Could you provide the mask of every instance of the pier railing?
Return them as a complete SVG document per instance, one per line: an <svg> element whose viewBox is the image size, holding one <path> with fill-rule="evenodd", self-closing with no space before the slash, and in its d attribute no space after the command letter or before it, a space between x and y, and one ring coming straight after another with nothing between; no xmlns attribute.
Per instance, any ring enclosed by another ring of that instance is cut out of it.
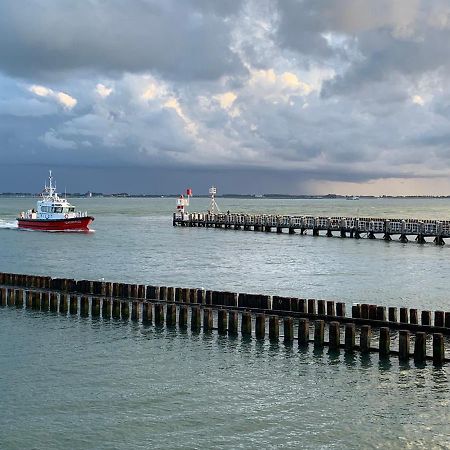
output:
<svg viewBox="0 0 450 450"><path fill-rule="evenodd" d="M236 214L173 213L173 225L178 226L228 228L270 232L273 228L277 233L281 233L285 230L292 234L298 229L302 234L310 229L317 237L322 231L330 238L335 232L342 237L360 238L364 235L373 240L381 233L384 240L391 240L393 235L399 235L400 242L408 242L408 236L415 236L418 243L425 243L425 238L429 237L434 238L434 242L439 245L444 245L444 238L450 237L450 220L393 219L362 217L326 217L304 216Z"/></svg>
<svg viewBox="0 0 450 450"><path fill-rule="evenodd" d="M210 331L216 328L219 332L234 335L240 333L244 336L278 341L281 337L287 344L297 341L300 346L313 343L316 348L328 347L332 351L343 349L348 352L357 351L364 353L377 352L383 359L395 354L402 361L408 361L411 357L419 365L431 360L438 366L448 362L445 352L446 335L450 335L450 312L438 311L419 311L413 308L397 308L363 303L353 305L350 317L346 315L345 303L312 299L215 291L200 289L67 279L17 274L0 273L0 306L55 312L65 314L137 321L174 326L187 327L189 319L192 330Z"/></svg>

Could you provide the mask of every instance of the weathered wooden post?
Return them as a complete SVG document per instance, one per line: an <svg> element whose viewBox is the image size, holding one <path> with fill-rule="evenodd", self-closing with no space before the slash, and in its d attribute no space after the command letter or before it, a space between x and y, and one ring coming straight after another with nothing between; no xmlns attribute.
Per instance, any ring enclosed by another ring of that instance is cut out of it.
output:
<svg viewBox="0 0 450 450"><path fill-rule="evenodd" d="M395 307L389 307L388 309L389 321L392 322L397 322L397 308Z"/></svg>
<svg viewBox="0 0 450 450"><path fill-rule="evenodd" d="M11 288L11 289L8 290L8 298L7 300L8 306L15 306L15 290Z"/></svg>
<svg viewBox="0 0 450 450"><path fill-rule="evenodd" d="M284 327L283 326L284 338L284 342L288 344L292 343L294 339L294 333L293 318L291 317L284 317L283 323Z"/></svg>
<svg viewBox="0 0 450 450"><path fill-rule="evenodd" d="M252 332L251 313L246 311L242 313L241 318L241 334L244 336L251 336Z"/></svg>
<svg viewBox="0 0 450 450"><path fill-rule="evenodd" d="M422 325L431 325L431 311L422 311L421 314L421 321Z"/></svg>
<svg viewBox="0 0 450 450"><path fill-rule="evenodd" d="M371 331L371 327L368 325L363 325L361 326L360 335L360 349L361 353L369 353L370 351L371 339L372 332Z"/></svg>
<svg viewBox="0 0 450 450"><path fill-rule="evenodd" d="M317 311L318 315L325 315L326 311L325 300L317 300Z"/></svg>
<svg viewBox="0 0 450 450"><path fill-rule="evenodd" d="M199 306L195 306L191 308L191 330L196 331L200 330L201 326L201 313L200 308Z"/></svg>
<svg viewBox="0 0 450 450"><path fill-rule="evenodd" d="M210 308L204 308L203 311L203 326L204 332L208 332L212 330L213 328L213 316L212 309Z"/></svg>
<svg viewBox="0 0 450 450"><path fill-rule="evenodd" d="M336 315L339 317L345 317L346 315L345 303L341 302L337 302L336 305Z"/></svg>
<svg viewBox="0 0 450 450"><path fill-rule="evenodd" d="M317 314L316 309L316 300L314 299L308 299L308 314L312 314L315 315Z"/></svg>
<svg viewBox="0 0 450 450"><path fill-rule="evenodd" d="M92 313L91 311L92 317L99 317L100 315L100 298L98 297L94 297L93 296L91 305Z"/></svg>
<svg viewBox="0 0 450 450"><path fill-rule="evenodd" d="M409 322L408 317L408 308L402 307L400 309L400 323L407 323Z"/></svg>
<svg viewBox="0 0 450 450"><path fill-rule="evenodd" d="M229 324L228 329L228 334L231 335L237 335L238 333L238 312L236 311L229 311L228 316L228 320Z"/></svg>
<svg viewBox="0 0 450 450"><path fill-rule="evenodd" d="M256 317L255 330L255 334L257 339L264 339L265 337L265 331L266 319L264 314L257 314Z"/></svg>
<svg viewBox="0 0 450 450"><path fill-rule="evenodd" d="M434 314L434 326L439 327L444 327L445 320L444 319L444 312L442 311L435 311Z"/></svg>
<svg viewBox="0 0 450 450"><path fill-rule="evenodd" d="M118 300L113 300L112 311L112 317L115 319L119 319L120 317L120 301Z"/></svg>
<svg viewBox="0 0 450 450"><path fill-rule="evenodd" d="M377 305L371 304L369 306L369 319L372 320L377 320Z"/></svg>
<svg viewBox="0 0 450 450"><path fill-rule="evenodd" d="M301 346L308 345L309 341L309 320L305 318L301 318L299 319L298 330L298 342L299 346Z"/></svg>
<svg viewBox="0 0 450 450"><path fill-rule="evenodd" d="M16 295L16 307L21 308L23 308L24 302L24 290L22 289L18 289Z"/></svg>
<svg viewBox="0 0 450 450"><path fill-rule="evenodd" d="M450 312L445 312L445 322L444 324L446 328L450 328Z"/></svg>
<svg viewBox="0 0 450 450"><path fill-rule="evenodd" d="M154 306L154 317L155 325L162 325L164 322L164 305L161 303L155 303Z"/></svg>
<svg viewBox="0 0 450 450"><path fill-rule="evenodd" d="M68 309L69 301L69 297L67 293L61 293L59 297L59 312L62 313L67 313Z"/></svg>
<svg viewBox="0 0 450 450"><path fill-rule="evenodd" d="M336 351L340 349L340 326L339 322L334 321L329 323L329 349L333 351Z"/></svg>
<svg viewBox="0 0 450 450"><path fill-rule="evenodd" d="M269 339L273 341L278 341L279 339L279 320L278 316L270 316L269 319Z"/></svg>
<svg viewBox="0 0 450 450"><path fill-rule="evenodd" d="M153 320L153 314L152 303L148 302L144 302L142 306L142 322L145 324L152 324Z"/></svg>
<svg viewBox="0 0 450 450"><path fill-rule="evenodd" d="M410 323L413 324L418 324L418 310L416 309L410 309L409 311L410 319Z"/></svg>
<svg viewBox="0 0 450 450"><path fill-rule="evenodd" d="M369 304L361 304L361 318L365 319L369 319Z"/></svg>
<svg viewBox="0 0 450 450"><path fill-rule="evenodd" d="M218 330L219 334L223 334L227 332L228 324L227 317L228 319L226 310L222 309L219 309L221 310L218 310Z"/></svg>
<svg viewBox="0 0 450 450"><path fill-rule="evenodd" d="M388 327L382 327L380 328L379 349L379 354L380 358L385 358L389 357L390 353L390 331Z"/></svg>
<svg viewBox="0 0 450 450"><path fill-rule="evenodd" d="M50 311L56 312L58 308L58 300L57 293L53 292L50 295Z"/></svg>
<svg viewBox="0 0 450 450"><path fill-rule="evenodd" d="M356 327L354 323L347 323L345 326L345 350L351 352L354 350L355 346Z"/></svg>
<svg viewBox="0 0 450 450"><path fill-rule="evenodd" d="M176 316L177 306L173 303L168 303L166 306L166 322L167 326L175 326L176 324Z"/></svg>
<svg viewBox="0 0 450 450"><path fill-rule="evenodd" d="M362 316L361 309L361 305L359 304L353 304L352 307L352 318L361 318Z"/></svg>
<svg viewBox="0 0 450 450"><path fill-rule="evenodd" d="M421 364L425 363L426 359L426 333L424 332L416 332L415 336L414 355L414 359L415 363L420 364Z"/></svg>
<svg viewBox="0 0 450 450"><path fill-rule="evenodd" d="M139 313L139 308L140 302L134 301L132 303L131 316L131 320L135 322L139 320L139 316L138 311Z"/></svg>
<svg viewBox="0 0 450 450"><path fill-rule="evenodd" d="M78 312L78 299L77 295L70 295L70 314L77 314Z"/></svg>
<svg viewBox="0 0 450 450"><path fill-rule="evenodd" d="M436 366L441 366L444 364L445 358L444 345L444 341L443 334L441 333L434 333L433 336L433 364Z"/></svg>
<svg viewBox="0 0 450 450"><path fill-rule="evenodd" d="M182 328L187 328L188 318L188 307L185 305L180 305L179 310L179 327Z"/></svg>
<svg viewBox="0 0 450 450"><path fill-rule="evenodd" d="M122 320L127 321L128 321L130 317L129 302L127 301L123 301L125 302L121 302L121 314Z"/></svg>
<svg viewBox="0 0 450 450"><path fill-rule="evenodd" d="M330 316L336 316L335 302L333 301L328 301L326 302L327 310L327 315Z"/></svg>
<svg viewBox="0 0 450 450"><path fill-rule="evenodd" d="M323 320L316 320L314 324L314 346L317 347L323 347L324 345L324 324L325 324Z"/></svg>
<svg viewBox="0 0 450 450"><path fill-rule="evenodd" d="M84 296L81 296L80 299L80 315L85 317L89 315L89 301L88 297Z"/></svg>
<svg viewBox="0 0 450 450"><path fill-rule="evenodd" d="M387 320L386 307L382 306L377 306L376 313L376 320L382 321L384 322Z"/></svg>
<svg viewBox="0 0 450 450"><path fill-rule="evenodd" d="M111 300L109 299L103 298L102 301L102 318L105 319L110 319L111 317L111 309L112 311L111 304Z"/></svg>
<svg viewBox="0 0 450 450"><path fill-rule="evenodd" d="M410 354L410 332L407 330L400 330L399 333L399 360L401 361L405 361L409 360Z"/></svg>

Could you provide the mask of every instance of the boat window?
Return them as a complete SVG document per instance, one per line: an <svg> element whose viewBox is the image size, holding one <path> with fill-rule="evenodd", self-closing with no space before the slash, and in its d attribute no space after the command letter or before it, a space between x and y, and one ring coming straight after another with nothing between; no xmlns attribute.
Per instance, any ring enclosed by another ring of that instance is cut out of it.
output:
<svg viewBox="0 0 450 450"><path fill-rule="evenodd" d="M62 213L62 208L60 207L55 207L54 209L53 207L53 212L56 213Z"/></svg>
<svg viewBox="0 0 450 450"><path fill-rule="evenodd" d="M74 212L75 211L75 207L70 207L69 210L69 212Z"/></svg>

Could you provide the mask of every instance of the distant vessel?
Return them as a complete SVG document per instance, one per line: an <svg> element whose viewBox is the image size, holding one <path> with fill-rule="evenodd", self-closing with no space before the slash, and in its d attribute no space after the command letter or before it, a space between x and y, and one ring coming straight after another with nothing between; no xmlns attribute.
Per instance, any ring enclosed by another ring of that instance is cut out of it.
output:
<svg viewBox="0 0 450 450"><path fill-rule="evenodd" d="M25 212L21 212L19 218L17 218L19 228L46 231L89 231L89 225L95 218L87 215L87 212L82 212L76 211L74 206L69 203L66 198L60 198L56 192L56 188L53 184L53 179L51 171L49 173L49 186L45 185L41 200L37 201L37 208Z"/></svg>
<svg viewBox="0 0 450 450"><path fill-rule="evenodd" d="M347 195L346 200L360 200L360 197L358 196L348 196Z"/></svg>

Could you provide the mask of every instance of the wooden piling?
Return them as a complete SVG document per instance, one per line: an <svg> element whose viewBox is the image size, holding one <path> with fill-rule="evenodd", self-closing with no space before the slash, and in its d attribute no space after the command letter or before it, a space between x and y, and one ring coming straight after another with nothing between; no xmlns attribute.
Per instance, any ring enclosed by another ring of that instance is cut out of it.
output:
<svg viewBox="0 0 450 450"><path fill-rule="evenodd" d="M317 312L316 311L316 300L314 299L308 299L308 314L314 314L314 316Z"/></svg>
<svg viewBox="0 0 450 450"><path fill-rule="evenodd" d="M389 321L392 322L397 322L397 308L395 307L389 307L388 310Z"/></svg>
<svg viewBox="0 0 450 450"><path fill-rule="evenodd" d="M149 302L144 302L142 306L142 322L145 324L152 324L153 320L153 311L152 304Z"/></svg>
<svg viewBox="0 0 450 450"><path fill-rule="evenodd" d="M120 317L120 301L118 300L113 300L112 305L112 318L115 319L119 319Z"/></svg>
<svg viewBox="0 0 450 450"><path fill-rule="evenodd" d="M89 315L89 301L88 297L84 296L81 296L80 301L80 315L85 317Z"/></svg>
<svg viewBox="0 0 450 450"><path fill-rule="evenodd" d="M340 348L340 326L339 322L334 321L329 323L329 349L333 351L339 350Z"/></svg>
<svg viewBox="0 0 450 450"><path fill-rule="evenodd" d="M346 312L345 307L346 307L345 303L341 302L337 302L336 305L336 315L339 317L344 317L346 316Z"/></svg>
<svg viewBox="0 0 450 450"><path fill-rule="evenodd" d="M416 332L415 336L414 353L414 359L415 363L420 364L421 364L425 363L426 359L426 333L424 332Z"/></svg>
<svg viewBox="0 0 450 450"><path fill-rule="evenodd" d="M422 311L421 314L421 324L424 325L431 325L431 311Z"/></svg>
<svg viewBox="0 0 450 450"><path fill-rule="evenodd" d="M345 350L350 352L354 350L355 346L356 338L356 328L354 323L348 323L346 324L345 325Z"/></svg>
<svg viewBox="0 0 450 450"><path fill-rule="evenodd" d="M369 319L369 304L361 304L361 318L365 319Z"/></svg>
<svg viewBox="0 0 450 450"><path fill-rule="evenodd" d="M410 332L407 330L400 330L399 333L399 353L398 353L400 362L401 361L406 361L409 359L410 355Z"/></svg>
<svg viewBox="0 0 450 450"><path fill-rule="evenodd" d="M203 329L206 333L207 332L211 331L213 328L213 313L211 308L204 308L203 311Z"/></svg>
<svg viewBox="0 0 450 450"><path fill-rule="evenodd" d="M237 335L238 333L238 312L236 311L229 311L228 316L228 323L229 321L228 330L228 334L231 335Z"/></svg>
<svg viewBox="0 0 450 450"><path fill-rule="evenodd" d="M195 331L198 331L201 327L201 311L199 306L195 306L191 308L191 329Z"/></svg>
<svg viewBox="0 0 450 450"><path fill-rule="evenodd" d="M434 326L437 327L444 327L445 321L444 311L440 311L440 310L434 312Z"/></svg>
<svg viewBox="0 0 450 450"><path fill-rule="evenodd" d="M241 334L244 336L251 336L252 330L251 313L249 312L243 312L241 316Z"/></svg>
<svg viewBox="0 0 450 450"><path fill-rule="evenodd" d="M369 306L369 319L372 320L377 320L377 305L372 304L370 305Z"/></svg>
<svg viewBox="0 0 450 450"><path fill-rule="evenodd" d="M360 335L360 349L361 353L369 353L370 351L371 339L372 333L370 325L363 325L361 326Z"/></svg>
<svg viewBox="0 0 450 450"><path fill-rule="evenodd" d="M59 299L59 312L66 314L69 308L69 295L66 293L61 293Z"/></svg>
<svg viewBox="0 0 450 450"><path fill-rule="evenodd" d="M433 336L433 364L436 366L441 366L443 365L445 360L444 343L444 338L442 333L434 333Z"/></svg>
<svg viewBox="0 0 450 450"><path fill-rule="evenodd" d="M336 316L336 312L335 303L334 301L328 301L326 302L327 310L327 315L330 316Z"/></svg>
<svg viewBox="0 0 450 450"><path fill-rule="evenodd" d="M92 300L91 306L92 312L91 310L92 317L99 317L100 315L100 298L98 297L93 297Z"/></svg>
<svg viewBox="0 0 450 450"><path fill-rule="evenodd" d="M164 322L164 305L161 303L155 303L154 306L154 317L155 325L162 325Z"/></svg>
<svg viewBox="0 0 450 450"><path fill-rule="evenodd" d="M8 306L15 306L15 290L13 289L8 289L8 297L7 302Z"/></svg>
<svg viewBox="0 0 450 450"><path fill-rule="evenodd" d="M255 334L257 339L264 339L266 331L265 328L266 323L266 319L264 314L257 314L256 317L255 330Z"/></svg>
<svg viewBox="0 0 450 450"><path fill-rule="evenodd" d="M78 299L77 295L70 295L70 308L69 310L70 314L77 314L78 312Z"/></svg>
<svg viewBox="0 0 450 450"><path fill-rule="evenodd" d="M269 319L269 339L273 341L278 341L279 339L279 320L278 316L270 316Z"/></svg>
<svg viewBox="0 0 450 450"><path fill-rule="evenodd" d="M50 297L50 311L56 312L58 309L58 298L56 293L55 292L51 292Z"/></svg>
<svg viewBox="0 0 450 450"><path fill-rule="evenodd" d="M361 318L361 305L359 304L353 304L352 307L352 318Z"/></svg>
<svg viewBox="0 0 450 450"><path fill-rule="evenodd" d="M307 345L309 342L309 320L305 318L301 318L299 319L298 330L298 344L302 346Z"/></svg>
<svg viewBox="0 0 450 450"><path fill-rule="evenodd" d="M325 300L317 300L317 311L318 315L325 315L326 313L326 309Z"/></svg>
<svg viewBox="0 0 450 450"><path fill-rule="evenodd" d="M176 314L177 308L175 304L170 303L166 305L166 322L167 326L175 326L176 324Z"/></svg>
<svg viewBox="0 0 450 450"><path fill-rule="evenodd" d="M139 320L139 313L138 315L139 310L140 302L134 301L132 303L131 316L131 320L135 322Z"/></svg>
<svg viewBox="0 0 450 450"><path fill-rule="evenodd" d="M187 328L188 318L188 307L185 305L180 305L179 310L179 327L185 329L183 328Z"/></svg>
<svg viewBox="0 0 450 450"><path fill-rule="evenodd" d="M401 307L400 310L400 323L407 323L409 322L408 317L408 308L404 307Z"/></svg>
<svg viewBox="0 0 450 450"><path fill-rule="evenodd" d="M412 324L418 324L418 310L413 308L409 310L410 322Z"/></svg>
<svg viewBox="0 0 450 450"><path fill-rule="evenodd" d="M291 317L284 317L283 324L284 342L290 344L293 342L294 338L294 333L293 318Z"/></svg>
<svg viewBox="0 0 450 450"><path fill-rule="evenodd" d="M314 346L317 347L323 347L324 345L324 328L325 322L322 320L316 320L314 324Z"/></svg>
<svg viewBox="0 0 450 450"><path fill-rule="evenodd" d="M391 343L390 335L390 331L388 327L381 327L380 329L379 346L379 354L380 358L387 358L390 354L390 341Z"/></svg>
<svg viewBox="0 0 450 450"><path fill-rule="evenodd" d="M130 317L129 302L127 301L123 301L125 302L121 302L121 314L122 320L127 321L128 321Z"/></svg>
<svg viewBox="0 0 450 450"><path fill-rule="evenodd" d="M387 320L386 307L382 306L377 306L376 311L376 320L385 322Z"/></svg>
<svg viewBox="0 0 450 450"><path fill-rule="evenodd" d="M450 312L445 312L445 321L444 325L446 328L450 328Z"/></svg>
<svg viewBox="0 0 450 450"><path fill-rule="evenodd" d="M228 324L227 315L227 311L223 309L219 309L218 312L218 330L219 334L223 334L227 332Z"/></svg>
<svg viewBox="0 0 450 450"><path fill-rule="evenodd" d="M16 292L16 307L21 308L23 308L24 302L24 290L22 289L18 289Z"/></svg>

